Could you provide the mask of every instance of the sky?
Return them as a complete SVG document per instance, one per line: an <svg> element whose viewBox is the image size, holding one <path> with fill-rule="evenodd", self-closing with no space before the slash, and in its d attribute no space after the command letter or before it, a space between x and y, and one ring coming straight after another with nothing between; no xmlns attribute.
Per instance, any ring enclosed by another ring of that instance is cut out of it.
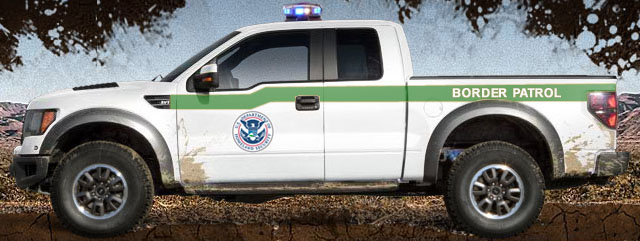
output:
<svg viewBox="0 0 640 241"><path fill-rule="evenodd" d="M87 54L71 54L57 56L45 49L39 39L27 36L20 38L17 55L23 56L24 65L15 68L13 72L0 71L0 101L6 101L26 103L37 96L54 91L82 85L109 82L149 80L160 74L164 76L189 57L231 31L249 25L283 21L282 6L293 1L233 0L209 1L187 1L185 8L176 10L172 19L168 20L167 32L171 34L171 38L163 38L150 34L142 34L134 27L114 27L114 37L106 44L106 51ZM480 33L472 33L469 21L459 13L454 12L452 3L437 1L426 4L403 25L409 42L415 75L561 75L565 74L586 75L616 75L603 67L594 64L580 47L590 41L589 36L579 36L577 44L573 44L554 36L529 37L523 33L526 15L507 3L503 10L489 17L489 22L481 27ZM374 19L398 22L396 5L379 0L323 0L314 2L323 5L323 19L331 20L348 19ZM618 92L640 92L640 77L635 70L623 73L618 84ZM103 67L90 60L98 55L106 61Z"/></svg>

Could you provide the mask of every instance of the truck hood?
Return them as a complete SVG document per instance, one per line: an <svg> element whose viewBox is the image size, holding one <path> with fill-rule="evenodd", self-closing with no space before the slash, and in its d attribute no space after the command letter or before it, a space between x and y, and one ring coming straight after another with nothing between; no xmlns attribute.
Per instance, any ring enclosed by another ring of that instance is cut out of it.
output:
<svg viewBox="0 0 640 241"><path fill-rule="evenodd" d="M35 98L29 104L28 109L55 109L63 107L66 105L76 105L84 103L88 100L94 101L99 100L103 101L106 107L111 105L116 100L122 98L126 99L129 98L143 97L145 95L170 95L175 93L176 84L171 82L132 81L127 82L118 82L104 83L92 85L80 86L68 89L58 91Z"/></svg>

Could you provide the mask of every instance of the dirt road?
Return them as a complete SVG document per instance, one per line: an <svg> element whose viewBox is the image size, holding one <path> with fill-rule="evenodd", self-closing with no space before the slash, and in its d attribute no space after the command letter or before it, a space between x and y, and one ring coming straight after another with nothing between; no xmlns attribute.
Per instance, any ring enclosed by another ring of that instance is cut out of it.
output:
<svg viewBox="0 0 640 241"><path fill-rule="evenodd" d="M185 212L182 206L164 207L157 202L149 218L145 221L145 225L130 233L108 240L366 240L481 240L477 237L468 235L454 229L446 216L446 212L438 197L430 198L432 204L425 211L399 210L397 215L385 208L380 208L375 220L367 218L359 221L352 218L360 211L347 209L334 209L326 206L315 208L309 206L297 216L289 216L287 211L280 208L283 203L288 203L293 200L273 201L269 204L238 204L222 202L226 209L197 214L191 213L191 217L172 215ZM546 204L538 221L528 231L510 240L636 240L640 238L640 201L628 201L624 203L616 202L571 204L554 202ZM0 240L89 240L70 233L61 224L52 212L35 213L25 208L23 213L0 214ZM375 201L364 207L363 212L375 212L376 206L382 201ZM413 212L415 216L414 220L400 223L398 218ZM250 215L246 214L247 208L255 211ZM12 204L5 202L4 207L9 209ZM425 209L421 205L409 209ZM273 211L281 211L279 216ZM14 208L21 206L16 204Z"/></svg>

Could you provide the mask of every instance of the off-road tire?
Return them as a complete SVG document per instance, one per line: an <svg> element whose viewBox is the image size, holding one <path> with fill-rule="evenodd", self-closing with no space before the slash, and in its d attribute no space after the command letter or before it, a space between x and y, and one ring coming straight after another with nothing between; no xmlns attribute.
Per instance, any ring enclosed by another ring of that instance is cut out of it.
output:
<svg viewBox="0 0 640 241"><path fill-rule="evenodd" d="M514 145L505 142L495 141L490 141L475 145L467 149L456 158L448 174L447 185L447 190L445 194L445 203L450 218L461 229L479 236L489 238L502 238L517 235L530 227L537 218L542 208L544 200L544 178L535 160L524 150ZM484 168L494 164L505 165L513 170L521 177L523 189L521 205L511 215L501 219L492 219L483 215L474 206L470 191L470 187L472 180L477 173Z"/></svg>
<svg viewBox="0 0 640 241"><path fill-rule="evenodd" d="M71 231L77 234L89 237L110 237L125 233L141 223L149 211L152 205L154 188L151 174L143 158L131 148L117 143L105 141L93 141L77 146L66 154L59 163L53 174L53 181L51 191L51 204L57 216L63 225ZM118 170L126 181L128 187L124 189L128 196L121 209L111 217L104 219L93 219L85 215L79 210L74 202L74 193L73 189L76 176L84 169L95 164L110 165Z"/></svg>

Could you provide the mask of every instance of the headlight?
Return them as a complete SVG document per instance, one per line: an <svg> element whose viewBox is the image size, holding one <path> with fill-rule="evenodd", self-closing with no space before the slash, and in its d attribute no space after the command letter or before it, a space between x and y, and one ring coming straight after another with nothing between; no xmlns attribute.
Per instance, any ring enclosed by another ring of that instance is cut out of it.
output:
<svg viewBox="0 0 640 241"><path fill-rule="evenodd" d="M28 110L25 116L25 120L23 126L23 138L27 137L32 136L42 135L55 120L56 116L56 110Z"/></svg>

